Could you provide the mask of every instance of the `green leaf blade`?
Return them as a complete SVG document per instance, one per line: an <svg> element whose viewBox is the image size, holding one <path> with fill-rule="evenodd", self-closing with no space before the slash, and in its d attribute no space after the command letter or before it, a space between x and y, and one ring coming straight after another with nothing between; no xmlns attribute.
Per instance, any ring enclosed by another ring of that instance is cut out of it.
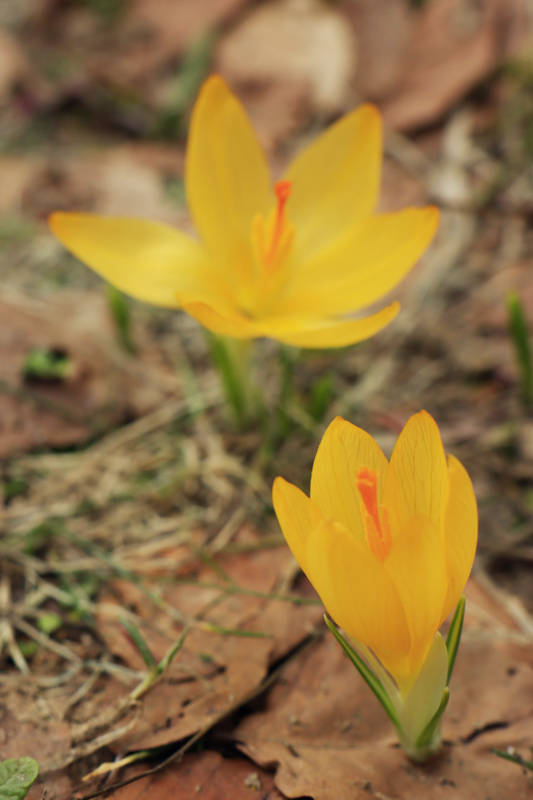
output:
<svg viewBox="0 0 533 800"><path fill-rule="evenodd" d="M448 687L446 687L439 705L435 713L425 728L418 737L416 741L416 748L423 754L426 748L430 747L432 741L435 733L440 723L443 714L448 704L450 693Z"/></svg>
<svg viewBox="0 0 533 800"><path fill-rule="evenodd" d="M28 791L38 775L39 771L39 765L32 757L23 757L10 759L0 762L0 800L23 800L26 796Z"/></svg>
<svg viewBox="0 0 533 800"><path fill-rule="evenodd" d="M397 730L401 730L400 722L395 708L380 680L359 655L347 642L331 620L324 616L326 624L333 635L344 651L381 704Z"/></svg>
<svg viewBox="0 0 533 800"><path fill-rule="evenodd" d="M156 659L151 651L149 646L138 628L133 623L121 617L120 622L125 629L143 660L148 669L152 669L156 667L157 663Z"/></svg>
<svg viewBox="0 0 533 800"><path fill-rule="evenodd" d="M446 647L448 651L448 668L447 683L449 684L453 669L460 641L464 618L466 602L466 598L462 596L457 604L452 621L449 628L446 640Z"/></svg>

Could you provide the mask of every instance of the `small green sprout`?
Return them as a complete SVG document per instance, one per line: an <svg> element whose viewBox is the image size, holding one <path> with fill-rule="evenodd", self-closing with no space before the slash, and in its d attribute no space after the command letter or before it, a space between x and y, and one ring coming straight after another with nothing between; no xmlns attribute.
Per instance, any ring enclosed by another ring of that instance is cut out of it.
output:
<svg viewBox="0 0 533 800"><path fill-rule="evenodd" d="M62 382L68 377L71 371L71 362L66 352L60 348L32 348L28 353L24 361L22 369L23 377L26 382Z"/></svg>
<svg viewBox="0 0 533 800"><path fill-rule="evenodd" d="M129 300L125 294L110 284L107 284L107 296L109 307L115 326L118 340L121 347L127 352L131 354L136 354L137 350L131 331L131 316Z"/></svg>
<svg viewBox="0 0 533 800"><path fill-rule="evenodd" d="M530 330L523 304L517 293L511 291L507 297L507 307L509 332L514 348L516 358L520 372L521 393L524 404L528 406L533 406L533 363L531 349L531 339Z"/></svg>

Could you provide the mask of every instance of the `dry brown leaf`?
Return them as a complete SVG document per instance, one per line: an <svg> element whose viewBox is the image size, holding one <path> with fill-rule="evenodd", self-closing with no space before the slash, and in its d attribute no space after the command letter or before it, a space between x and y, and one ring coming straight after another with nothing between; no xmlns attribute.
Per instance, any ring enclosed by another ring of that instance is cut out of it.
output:
<svg viewBox="0 0 533 800"><path fill-rule="evenodd" d="M49 14L65 0L21 0L21 2L15 3L5 3L0 6L0 24L7 26L11 29L20 30L26 25L34 25L43 24L46 20Z"/></svg>
<svg viewBox="0 0 533 800"><path fill-rule="evenodd" d="M53 760L59 751L68 751L71 741L69 724L50 714L45 702L36 692L11 691L2 689L0 693L0 759L17 758L23 755L35 758L42 767L49 761ZM66 773L47 773L45 780L41 774L27 796L27 800L40 800L43 796L43 791L46 785L46 797L50 800L70 800L72 789L71 782Z"/></svg>
<svg viewBox="0 0 533 800"><path fill-rule="evenodd" d="M249 0L204 0L200 3L177 2L173 0L133 0L129 5L125 17L121 20L119 30L121 45L115 52L100 53L92 62L92 71L104 77L113 74L115 82L144 80L152 73L180 55L199 37L207 31L221 24L243 7Z"/></svg>
<svg viewBox="0 0 533 800"><path fill-rule="evenodd" d="M204 34L224 24L249 0L204 0L200 3L177 2L173 0L132 0L122 4L116 15L108 15L104 4L75 2L69 3L50 1L50 7L35 15L34 19L22 19L19 25L21 49L31 48L32 59L45 69L36 70L27 86L30 105L48 108L60 105L65 97L80 99L90 107L101 107L102 98L110 100L116 113L126 126L136 128L138 121L137 113L144 114L143 107L152 108L160 86L168 75L174 75L185 52ZM133 101L122 118L120 108L122 99ZM114 5L110 4L106 8L112 11Z"/></svg>
<svg viewBox="0 0 533 800"><path fill-rule="evenodd" d="M283 800L282 796L273 784L273 775L242 758L227 759L214 752L206 751L201 753L186 756L183 762L147 778L124 787L108 795L111 800L186 800L197 796L202 800L252 800L256 798L263 800ZM137 769L137 773L143 770Z"/></svg>
<svg viewBox="0 0 533 800"><path fill-rule="evenodd" d="M317 0L276 0L276 2L262 4L255 8L223 38L217 50L216 67L242 96L268 145L276 144L303 122L308 113L328 115L340 112L345 107L349 84L355 68L356 56L356 43L350 27L337 10ZM267 110L261 108L265 93ZM254 104L254 86L259 96Z"/></svg>
<svg viewBox="0 0 533 800"><path fill-rule="evenodd" d="M4 104L9 98L11 91L16 83L24 77L28 71L28 65L22 48L16 40L2 28L0 28L0 105Z"/></svg>
<svg viewBox="0 0 533 800"><path fill-rule="evenodd" d="M426 766L420 767L409 763L396 743L394 734L383 711L332 637L326 636L310 651L304 652L287 666L283 680L270 691L264 711L245 718L234 732L241 749L259 765L277 764L276 785L288 797L308 796L316 800L351 800L368 796L398 800L449 798L451 788L456 799L513 797L525 800L531 794L532 778L491 753L491 748L511 745L526 752L533 739L533 637L523 633L505 610L499 607L500 622L495 630L486 624L498 602L477 586L468 591L474 596L467 609L467 623L452 682L450 704L445 716L443 732L445 743L442 755Z"/></svg>
<svg viewBox="0 0 533 800"><path fill-rule="evenodd" d="M413 15L406 0L361 0L355 3L348 0L340 5L347 18L351 21L356 35L358 57L355 84L361 97L381 101L395 91L404 73L406 60L408 56L413 25Z"/></svg>
<svg viewBox="0 0 533 800"><path fill-rule="evenodd" d="M425 204L429 201L427 190L422 180L415 177L390 159L385 159L383 163L381 185L379 200L379 210L385 212L396 211L412 205L416 206Z"/></svg>
<svg viewBox="0 0 533 800"><path fill-rule="evenodd" d="M31 158L12 156L0 159L0 168L6 179L6 191L0 201L0 210L13 214L23 212L26 216L36 219L44 219L55 210L86 210L110 215L147 217L171 223L184 222L186 218L185 210L178 209L164 189L164 177L180 178L183 170L183 150L176 146L146 143L138 143L105 148L72 150L58 158L47 160L40 156Z"/></svg>
<svg viewBox="0 0 533 800"><path fill-rule="evenodd" d="M0 195L0 213L7 215L20 215L23 210L26 193L36 186L45 168L45 163L42 157L31 157L27 156L6 156L0 157L0 173L2 177L2 191Z"/></svg>
<svg viewBox="0 0 533 800"><path fill-rule="evenodd" d="M458 323L464 331L469 331L460 348L456 349L454 357L462 369L472 374L479 374L491 371L507 384L519 384L519 371L512 341L508 331L508 314L506 300L509 292L516 292L524 307L526 317L531 320L533 316L533 285L531 279L532 262L528 259L517 263L502 264L500 268L494 271L487 272L486 277L477 288L474 302L469 295L457 307L454 312ZM452 341L454 333L445 333ZM518 385L514 393L518 398L519 392ZM523 237L523 229L518 236Z"/></svg>
<svg viewBox="0 0 533 800"><path fill-rule="evenodd" d="M26 796L24 800L72 800L73 794L73 788L72 783L65 771L48 772L45 777L40 774Z"/></svg>
<svg viewBox="0 0 533 800"><path fill-rule="evenodd" d="M2 723L0 731L0 751L2 758L14 758L23 755L30 756L43 763L54 758L57 751L69 747L70 743L70 730L68 724L52 717L42 703L40 704L35 694L19 692L8 692L2 689L1 707L2 711Z"/></svg>
<svg viewBox="0 0 533 800"><path fill-rule="evenodd" d="M474 3L451 0L432 0L421 9L408 11L406 3L401 0L389 3L364 0L356 4L345 2L344 9L353 22L359 45L359 64L356 80L357 89L363 97L379 101L387 124L402 130L423 126L434 122L500 64L503 59L523 48L532 32L532 24L524 0L484 0Z"/></svg>
<svg viewBox="0 0 533 800"><path fill-rule="evenodd" d="M0 102L4 103L9 96L14 85L26 71L26 65L24 55L22 50L18 44L7 32L0 28Z"/></svg>
<svg viewBox="0 0 533 800"><path fill-rule="evenodd" d="M186 574L193 578L191 583L168 585L162 592L166 604L187 619L199 617L223 628L266 634L261 639L212 632L196 627L189 633L182 648L159 683L144 697L135 728L117 744L122 749L142 749L166 744L182 739L215 722L228 711L234 708L263 681L270 666L308 636L321 618L320 605L295 605L286 601L254 596L255 592L268 594L276 591L281 577L292 569L292 557L284 546L223 557L217 561L233 583L226 583L211 566L202 566L201 561L186 559ZM144 668L141 657L119 622L125 608L136 612L141 620L140 629L156 659L160 659L181 634L182 626L162 611L157 612L142 591L131 583L120 581L113 584L113 598L117 605L106 602L100 614L99 630L112 652L136 669ZM223 596L220 590L204 584L214 584L220 587L234 585L251 593L247 594L233 593ZM251 541L260 543L254 533ZM112 693L117 689L110 686L108 690ZM181 568L177 559L177 575Z"/></svg>
<svg viewBox="0 0 533 800"><path fill-rule="evenodd" d="M528 319L533 319L533 283L531 279L533 264L532 260L525 260L518 263L509 263L504 265L479 287L476 305L466 309L472 322L476 323L478 327L495 332L504 333L507 337L508 318L506 306L506 298L509 292L517 292L524 307L525 313Z"/></svg>
<svg viewBox="0 0 533 800"><path fill-rule="evenodd" d="M279 82L269 82L260 84L252 83L239 85L237 93L251 119L261 143L266 150L272 152L289 137L297 132L309 117L310 113L310 106L309 93L307 86L300 82L287 83ZM236 84L232 84L232 91Z"/></svg>
<svg viewBox="0 0 533 800"><path fill-rule="evenodd" d="M46 302L19 297L5 298L0 302L0 358L2 365L2 383L0 387L0 417L2 421L2 436L0 440L0 458L38 448L70 445L83 442L97 433L117 425L123 420L155 408L168 397L179 392L179 384L171 369L158 362L158 352L142 331L134 329L135 340L140 346L140 357L126 357L120 350L105 299L102 294L72 291L57 294ZM72 363L68 375L62 382L24 383L23 368L27 355L34 348L58 349L66 353Z"/></svg>

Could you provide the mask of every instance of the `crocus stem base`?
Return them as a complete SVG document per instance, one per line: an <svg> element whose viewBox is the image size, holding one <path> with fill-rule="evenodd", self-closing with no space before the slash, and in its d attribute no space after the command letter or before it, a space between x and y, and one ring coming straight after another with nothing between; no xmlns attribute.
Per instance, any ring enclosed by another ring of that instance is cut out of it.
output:
<svg viewBox="0 0 533 800"><path fill-rule="evenodd" d="M259 389L254 380L252 359L253 353L253 339L237 339L209 334L209 341L213 360L218 369L227 402L235 423L240 429L245 428L259 416L261 406Z"/></svg>
<svg viewBox="0 0 533 800"><path fill-rule="evenodd" d="M429 742L422 746L418 746L414 743L405 739L402 735L402 731L398 731L399 739L401 745L406 755L412 762L420 764L424 763L437 755L440 750L442 745L441 726L441 718L438 723Z"/></svg>
<svg viewBox="0 0 533 800"><path fill-rule="evenodd" d="M445 641L440 633L436 632L421 669L408 686L400 688L368 648L361 644L352 645L330 619L325 615L326 624L346 654L381 704L396 729L401 746L410 760L417 763L423 763L437 754L441 746L441 726L443 714L447 706L450 694L448 684L453 668L460 639L465 608L465 600L463 596L458 603Z"/></svg>

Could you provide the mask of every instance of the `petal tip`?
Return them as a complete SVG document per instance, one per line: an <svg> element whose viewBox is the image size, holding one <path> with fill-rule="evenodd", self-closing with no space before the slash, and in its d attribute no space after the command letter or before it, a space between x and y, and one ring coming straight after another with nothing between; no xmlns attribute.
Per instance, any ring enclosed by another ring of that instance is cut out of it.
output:
<svg viewBox="0 0 533 800"><path fill-rule="evenodd" d="M430 219L434 220L436 224L439 220L440 216L440 209L438 206L434 205L430 205L426 207L427 209L428 215L432 218Z"/></svg>
<svg viewBox="0 0 533 800"><path fill-rule="evenodd" d="M352 426L352 423L345 419L341 416L337 414L330 423L326 429L324 436L333 434L348 426Z"/></svg>
<svg viewBox="0 0 533 800"><path fill-rule="evenodd" d="M411 441L422 440L426 442L428 448L433 454L433 458L437 458L442 462L443 468L446 463L446 454L442 437L438 424L432 415L427 410L423 409L414 414L407 420L399 438L406 437L406 439Z"/></svg>
<svg viewBox="0 0 533 800"><path fill-rule="evenodd" d="M397 315L401 309L401 305L399 301L395 300L388 306L389 312L388 322L391 322Z"/></svg>
<svg viewBox="0 0 533 800"><path fill-rule="evenodd" d="M365 103L357 108L354 113L354 117L362 121L363 125L362 134L375 140L381 149L382 132L383 124L381 112L377 106L371 103Z"/></svg>
<svg viewBox="0 0 533 800"><path fill-rule="evenodd" d="M436 424L434 417L425 409L421 409L421 410L417 412L412 416L416 417L418 416L418 417L422 419L429 419L432 423Z"/></svg>
<svg viewBox="0 0 533 800"><path fill-rule="evenodd" d="M198 101L208 98L213 99L215 98L220 99L232 93L225 79L219 73L214 73L205 80L200 89L198 96Z"/></svg>
<svg viewBox="0 0 533 800"><path fill-rule="evenodd" d="M204 88L227 88L227 83L224 77L218 73L213 73L205 80L204 84Z"/></svg>
<svg viewBox="0 0 533 800"><path fill-rule="evenodd" d="M59 211L55 211L48 215L47 221L49 228L55 233L59 225L66 215L66 212Z"/></svg>
<svg viewBox="0 0 533 800"><path fill-rule="evenodd" d="M279 494L279 492L283 490L283 486L288 483L282 476L276 476L273 482L272 491L272 495Z"/></svg>
<svg viewBox="0 0 533 800"><path fill-rule="evenodd" d="M440 220L440 209L435 205L430 205L423 208L423 210L425 213L425 222L427 227L428 239L428 243L432 239L436 232L438 228Z"/></svg>
<svg viewBox="0 0 533 800"><path fill-rule="evenodd" d="M437 433L439 440L441 437L440 430L436 421L434 417L425 409L421 409L420 411L416 412L411 416L406 424L410 423L411 421L420 423L427 426L432 429L432 431Z"/></svg>
<svg viewBox="0 0 533 800"><path fill-rule="evenodd" d="M380 111L378 107L373 103L368 102L361 105L357 110L359 113L363 114L368 117L369 121L371 120L375 123L381 124L382 120L382 116Z"/></svg>

